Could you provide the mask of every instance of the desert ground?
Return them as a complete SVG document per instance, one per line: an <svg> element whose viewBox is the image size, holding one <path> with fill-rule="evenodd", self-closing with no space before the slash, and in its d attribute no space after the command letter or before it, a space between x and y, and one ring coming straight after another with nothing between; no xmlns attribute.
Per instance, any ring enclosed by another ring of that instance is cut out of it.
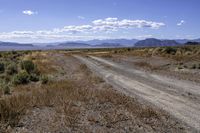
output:
<svg viewBox="0 0 200 133"><path fill-rule="evenodd" d="M200 132L200 46L185 46L183 47L138 48L99 49L62 50L38 51L1 52L0 57L1 60L0 69L1 88L0 93L0 132L16 133L59 132L142 132Z"/></svg>

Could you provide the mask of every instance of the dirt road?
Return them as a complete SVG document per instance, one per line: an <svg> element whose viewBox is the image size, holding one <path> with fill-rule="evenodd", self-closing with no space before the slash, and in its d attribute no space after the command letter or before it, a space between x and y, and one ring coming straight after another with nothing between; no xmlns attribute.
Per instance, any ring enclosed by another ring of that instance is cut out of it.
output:
<svg viewBox="0 0 200 133"><path fill-rule="evenodd" d="M200 89L199 85L188 81L184 81L176 79L172 79L162 76L153 74L133 69L135 68L128 68L122 65L102 58L91 56L88 59L87 57L75 56L77 58L88 66L92 70L98 74L103 78L110 84L116 87L121 92L133 97L137 97L151 104L164 110L183 122L187 124L193 128L200 131L200 101L199 103L200 95Z"/></svg>

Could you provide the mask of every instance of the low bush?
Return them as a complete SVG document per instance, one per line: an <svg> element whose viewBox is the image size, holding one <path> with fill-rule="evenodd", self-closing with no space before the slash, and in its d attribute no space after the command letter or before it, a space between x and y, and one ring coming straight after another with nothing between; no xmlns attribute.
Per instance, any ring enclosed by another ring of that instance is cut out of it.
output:
<svg viewBox="0 0 200 133"><path fill-rule="evenodd" d="M194 63L192 66L192 69L196 69L197 67L196 63L195 65Z"/></svg>
<svg viewBox="0 0 200 133"><path fill-rule="evenodd" d="M169 47L165 48L164 52L166 52L168 54L173 54L174 55L176 53L177 49L173 47Z"/></svg>
<svg viewBox="0 0 200 133"><path fill-rule="evenodd" d="M26 61L22 61L21 64L21 68L22 70L26 70L29 74L35 71L36 69L36 65L30 60L24 60Z"/></svg>
<svg viewBox="0 0 200 133"><path fill-rule="evenodd" d="M0 73L3 73L5 71L5 67L4 63L0 63Z"/></svg>
<svg viewBox="0 0 200 133"><path fill-rule="evenodd" d="M10 88L9 84L4 81L1 80L0 83L0 90L1 92L0 97L2 94L6 95L10 94Z"/></svg>
<svg viewBox="0 0 200 133"><path fill-rule="evenodd" d="M30 77L30 81L36 82L40 80L39 76L36 74L31 74Z"/></svg>
<svg viewBox="0 0 200 133"><path fill-rule="evenodd" d="M14 84L17 85L22 84L26 84L30 81L29 80L30 75L25 71L22 71L20 72L14 76L13 81Z"/></svg>
<svg viewBox="0 0 200 133"><path fill-rule="evenodd" d="M40 79L42 84L47 84L49 80L48 76L44 75L43 76L42 75Z"/></svg>
<svg viewBox="0 0 200 133"><path fill-rule="evenodd" d="M10 93L10 87L7 85L3 87L4 96L5 95L9 95Z"/></svg>
<svg viewBox="0 0 200 133"><path fill-rule="evenodd" d="M8 65L6 69L6 74L11 75L16 74L18 72L17 67L18 66L14 63L12 63Z"/></svg>

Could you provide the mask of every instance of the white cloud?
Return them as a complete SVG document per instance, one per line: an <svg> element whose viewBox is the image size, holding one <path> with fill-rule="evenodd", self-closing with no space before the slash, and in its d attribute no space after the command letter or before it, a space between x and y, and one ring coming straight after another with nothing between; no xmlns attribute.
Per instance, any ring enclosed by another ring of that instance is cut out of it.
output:
<svg viewBox="0 0 200 133"><path fill-rule="evenodd" d="M152 35L142 35L134 37L137 39L141 39L152 38L154 36Z"/></svg>
<svg viewBox="0 0 200 133"><path fill-rule="evenodd" d="M185 22L186 21L182 20L178 23L177 22L177 26L182 26Z"/></svg>
<svg viewBox="0 0 200 133"><path fill-rule="evenodd" d="M110 33L118 31L121 29L126 30L126 29L137 28L145 28L158 29L163 26L165 26L165 24L161 22L157 22L142 20L130 20L126 19L120 20L117 18L110 18L112 17L108 18L95 20L90 24L86 25L69 25L62 28L57 28L50 30L27 31L16 31L0 33L0 40L3 40L15 38L22 38L41 39L41 38L45 39L58 38L56 39L69 38L80 38L80 35L84 35L85 38L92 38L92 37L88 35L92 35L94 39L95 38L99 37L99 35L103 34L103 36L107 38L109 37L103 33ZM138 36L138 38L142 38L145 36ZM150 37L150 35L146 36L144 37Z"/></svg>
<svg viewBox="0 0 200 133"><path fill-rule="evenodd" d="M107 18L103 20L101 19L93 21L93 24L97 26L107 26L115 28L144 28L146 27L154 29L158 29L163 26L165 26L165 24L160 22L156 22L143 20L129 20L127 19L119 20L116 18Z"/></svg>
<svg viewBox="0 0 200 133"><path fill-rule="evenodd" d="M26 15L30 15L28 16L34 15L39 13L29 10L24 10L22 13Z"/></svg>
<svg viewBox="0 0 200 133"><path fill-rule="evenodd" d="M82 20L86 18L82 16L78 16L78 19L82 19Z"/></svg>

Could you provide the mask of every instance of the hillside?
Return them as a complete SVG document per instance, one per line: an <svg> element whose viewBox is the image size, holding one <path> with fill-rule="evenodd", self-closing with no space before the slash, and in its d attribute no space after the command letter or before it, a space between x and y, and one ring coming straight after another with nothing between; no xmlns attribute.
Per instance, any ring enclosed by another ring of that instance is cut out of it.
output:
<svg viewBox="0 0 200 133"><path fill-rule="evenodd" d="M180 44L173 40L162 40L151 38L143 40L137 42L135 45L137 47L153 47L168 46L175 46L180 45Z"/></svg>
<svg viewBox="0 0 200 133"><path fill-rule="evenodd" d="M35 45L29 44L23 44L12 42L0 42L0 46L11 47L32 47Z"/></svg>

